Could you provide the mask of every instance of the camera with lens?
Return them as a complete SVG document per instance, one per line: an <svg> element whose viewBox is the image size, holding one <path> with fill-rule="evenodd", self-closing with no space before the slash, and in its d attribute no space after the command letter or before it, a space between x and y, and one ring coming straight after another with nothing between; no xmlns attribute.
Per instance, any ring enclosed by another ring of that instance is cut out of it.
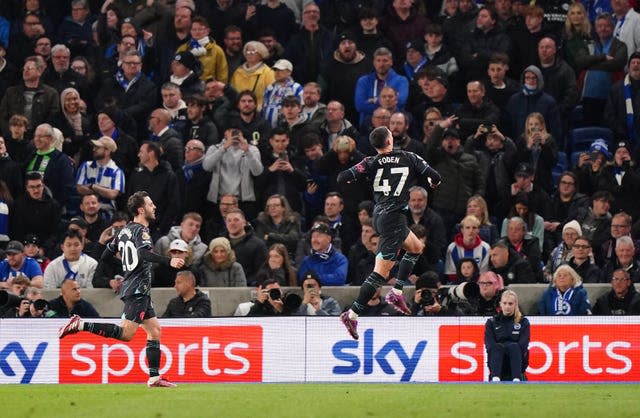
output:
<svg viewBox="0 0 640 418"><path fill-rule="evenodd" d="M474 282L465 282L455 286L449 287L447 293L453 302L462 302L477 298L480 294L479 289L479 285Z"/></svg>
<svg viewBox="0 0 640 418"><path fill-rule="evenodd" d="M273 288L269 290L269 298L272 300L282 300L284 308L283 314L290 314L296 310L301 306L302 302L302 298L298 294L290 292L283 294L279 288Z"/></svg>
<svg viewBox="0 0 640 418"><path fill-rule="evenodd" d="M436 300L430 290L426 288L423 288L421 294L420 301L420 305L425 306L430 306L435 304Z"/></svg>
<svg viewBox="0 0 640 418"><path fill-rule="evenodd" d="M0 290L0 311L7 311L12 308L14 309L19 308L22 301L27 301L31 304L33 304L35 309L39 311L44 310L48 308L48 302L44 299L38 299L34 301L31 301L25 297L13 294L4 290Z"/></svg>

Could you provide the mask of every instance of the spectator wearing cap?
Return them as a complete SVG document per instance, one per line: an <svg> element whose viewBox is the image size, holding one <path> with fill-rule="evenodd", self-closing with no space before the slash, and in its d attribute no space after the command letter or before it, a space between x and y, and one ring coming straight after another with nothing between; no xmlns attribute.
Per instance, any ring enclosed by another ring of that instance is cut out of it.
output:
<svg viewBox="0 0 640 418"><path fill-rule="evenodd" d="M171 257L177 257L184 260L184 265L179 268L175 268L169 265L157 265L153 272L152 287L173 287L178 273L182 271L190 271L199 282L199 275L198 270L202 261L202 257L203 253L200 253L200 258L196 261L194 258L195 250L200 252L201 248L189 246L187 242L180 238L176 238L169 242L165 240L159 248L156 244L155 252L164 255ZM205 244L199 243L204 245L205 251L207 247Z"/></svg>
<svg viewBox="0 0 640 418"><path fill-rule="evenodd" d="M561 134L561 124L558 105L554 97L544 91L544 81L542 73L538 67L532 65L525 68L521 75L521 90L510 97L505 108L511 124L508 134L514 137L525 131L526 127L526 120L529 114L536 112L542 114L547 125L547 129L555 138L559 138Z"/></svg>
<svg viewBox="0 0 640 418"><path fill-rule="evenodd" d="M498 125L500 118L500 111L489 99L485 97L486 90L483 82L478 80L474 80L467 83L466 88L466 93L467 101L460 106L456 113L460 127L459 132L462 139L466 141L469 136L477 133L478 130L483 133L489 133Z"/></svg>
<svg viewBox="0 0 640 418"><path fill-rule="evenodd" d="M177 173L181 170L184 159L183 142L178 131L170 127L171 119L171 115L166 109L158 108L153 111L149 117L148 127L151 133L151 141L156 143L162 148L162 158L168 162L173 170Z"/></svg>
<svg viewBox="0 0 640 418"><path fill-rule="evenodd" d="M111 137L103 136L98 139L90 141L93 145L93 160L82 163L77 173L76 180L76 189L80 195L86 195L93 191L99 196L100 204L100 209L111 215L116 209L116 201L120 195L125 192L125 177L124 172L111 158L112 154L117 151L117 146L115 141Z"/></svg>
<svg viewBox="0 0 640 418"><path fill-rule="evenodd" d="M283 97L280 115L278 121L277 128L284 129L288 134L290 141L290 149L297 156L303 153L300 145L305 134L309 132L317 131L317 125L310 121L307 116L303 113L301 99L297 96L290 96Z"/></svg>
<svg viewBox="0 0 640 418"><path fill-rule="evenodd" d="M329 99L337 101L343 104L345 108L344 116L351 122L356 122L359 118L358 113L355 108L354 97L354 92L358 78L365 74L370 70L371 62L360 49L355 36L350 32L344 32L339 35L338 39L339 43L330 60L322 63L321 78L327 86L325 90L325 97Z"/></svg>
<svg viewBox="0 0 640 418"><path fill-rule="evenodd" d="M523 193L527 195L529 202L535 202L535 212L544 219L550 219L552 215L551 199L548 193L538 186L535 182L536 173L532 165L527 162L522 162L517 165L514 172L514 181L510 186L510 192L500 197L500 201L495 205L495 213L491 213L499 219L505 218L511 207L515 207L515 200L519 193Z"/></svg>
<svg viewBox="0 0 640 418"><path fill-rule="evenodd" d="M320 279L313 271L309 271L302 279L301 287L303 292L303 300L296 314L308 316L336 316L341 313L341 309L337 300L330 296L327 296L322 293L322 284Z"/></svg>
<svg viewBox="0 0 640 418"><path fill-rule="evenodd" d="M45 271L46 267L47 267L51 260L47 257L41 244L41 242L38 236L34 234L29 234L23 239L24 250L23 252L25 256L30 257L37 261L41 269L41 271Z"/></svg>
<svg viewBox="0 0 640 418"><path fill-rule="evenodd" d="M114 106L110 106L102 109L97 112L97 133L94 137L98 138L105 136L112 138L115 142L117 146L116 150L111 156L116 165L124 171L126 179L131 174L138 162L137 156L138 148L137 141L133 138L129 132L135 133L135 129L131 130L132 121L125 121L125 116L121 110ZM88 161L92 160L93 148L90 142L81 148L80 157L80 161Z"/></svg>
<svg viewBox="0 0 640 418"><path fill-rule="evenodd" d="M292 78L293 66L289 60L281 59L275 62L273 66L275 81L266 88L263 99L262 116L270 123L272 127L277 127L278 119L282 105L283 99L288 96L295 96L302 100L303 87Z"/></svg>
<svg viewBox="0 0 640 418"><path fill-rule="evenodd" d="M170 73L168 81L178 86L179 87L183 97L195 94L202 94L204 90L204 83L200 78L200 63L196 57L189 51L183 51L176 54L171 62Z"/></svg>
<svg viewBox="0 0 640 418"><path fill-rule="evenodd" d="M511 51L511 41L501 28L497 23L497 14L494 8L484 6L478 12L475 27L472 31L466 34L460 55L460 63L465 73L467 80L480 79L484 74L488 64L489 58L492 53L499 52L509 54Z"/></svg>
<svg viewBox="0 0 640 418"><path fill-rule="evenodd" d="M413 81L415 74L423 68L427 64L428 60L425 54L425 47L424 42L420 39L415 39L405 44L405 61L402 68L405 76L407 77L410 82Z"/></svg>
<svg viewBox="0 0 640 418"><path fill-rule="evenodd" d="M599 126L604 123L604 111L607 98L614 83L624 77L624 68L628 58L627 46L624 42L613 37L615 22L610 14L600 14L595 20L595 29L596 35L593 49L588 55L583 48L575 57L575 64L579 70L585 71L583 88L581 92L584 118L590 125Z"/></svg>
<svg viewBox="0 0 640 418"><path fill-rule="evenodd" d="M174 287L178 295L169 301L167 308L162 317L165 318L206 318L211 317L211 302L208 295L196 288L196 278L193 273L186 271L180 271L176 276Z"/></svg>
<svg viewBox="0 0 640 418"><path fill-rule="evenodd" d="M355 94L355 104L356 108L360 114L359 124L362 129L365 125L367 120L370 120L374 110L381 105L380 100L380 95L384 87L392 87L398 94L398 107L401 111L407 102L409 87L407 79L397 73L393 69L393 55L389 49L382 47L374 51L373 61L374 71L359 78L356 85Z"/></svg>
<svg viewBox="0 0 640 418"><path fill-rule="evenodd" d="M284 42L283 37L279 36L278 39L282 41L285 46L285 58L289 59L293 64L295 70L293 75L295 79L303 85L309 82L317 82L319 77L322 64L330 59L333 53L335 45L334 33L321 24L321 16L320 7L314 2L310 2L304 5L301 22L301 26L297 32L292 35L288 43Z"/></svg>
<svg viewBox="0 0 640 418"><path fill-rule="evenodd" d="M78 315L84 318L100 318L100 315L92 304L81 297L81 285L75 280L68 279L63 281L60 287L60 297L50 300L48 304L49 311L47 313L47 317L60 318L68 318L74 315Z"/></svg>
<svg viewBox="0 0 640 418"><path fill-rule="evenodd" d="M577 176L579 189L580 192L588 196L592 195L596 190L598 177L604 167L611 156L607 142L603 139L596 139L591 144L588 152L584 152L579 155L576 166L574 170Z"/></svg>
<svg viewBox="0 0 640 418"><path fill-rule="evenodd" d="M616 23L614 30L614 37L626 43L629 59L640 47L640 15L636 12L632 6L632 0L616 0L611 2L611 6Z"/></svg>
<svg viewBox="0 0 640 418"><path fill-rule="evenodd" d="M56 243L56 235L61 217L61 209L59 203L46 192L42 174L38 172L28 172L25 176L25 186L26 192L14 200L13 212L23 215L10 217L10 232L9 236L18 241L22 241L27 234L32 233L38 235L41 239L43 245L47 252L53 249Z"/></svg>
<svg viewBox="0 0 640 418"><path fill-rule="evenodd" d="M135 122L137 129L135 133L139 138L145 138L147 133L146 119L152 110L157 97L157 87L142 72L142 57L137 51L132 50L122 53L121 67L113 76L104 80L103 84L94 101L96 108L101 109L106 107L107 103L113 104L122 111L124 116L130 118Z"/></svg>
<svg viewBox="0 0 640 418"><path fill-rule="evenodd" d="M640 52L634 52L636 49L628 49L631 54L628 63L627 73L623 80L616 82L609 91L604 111L604 118L607 125L613 132L613 137L619 140L624 140L629 139L634 148L640 137L640 94ZM632 8L628 11L635 13ZM640 35L640 28L638 32Z"/></svg>
<svg viewBox="0 0 640 418"><path fill-rule="evenodd" d="M275 75L272 69L263 61L269 57L269 52L262 42L250 41L243 46L243 54L245 58L245 62L235 70L229 84L237 91L240 92L247 90L255 94L257 109L259 112L262 107L264 93L267 87L275 81Z"/></svg>
<svg viewBox="0 0 640 418"><path fill-rule="evenodd" d="M380 21L380 28L390 40L393 46L393 56L400 57L404 55L405 47L409 42L422 36L425 25L429 23L428 19L414 7L413 2L409 1L399 1L395 0L387 9Z"/></svg>
<svg viewBox="0 0 640 418"><path fill-rule="evenodd" d="M551 277L559 265L568 262L572 255L572 247L576 239L582 235L582 229L579 222L574 219L565 224L562 229L562 235L560 243L551 251L547 262L543 269L543 274L547 282L551 281Z"/></svg>
<svg viewBox="0 0 640 418"><path fill-rule="evenodd" d="M616 143L614 148L613 157L610 163L604 166L597 178L596 187L597 190L605 190L611 193L614 199L611 206L611 212L615 213L623 211L631 215L634 220L640 218L640 209L636 199L640 192L640 176L636 170L636 162L632 160L632 146L629 142L621 141Z"/></svg>
<svg viewBox="0 0 640 418"><path fill-rule="evenodd" d="M246 276L242 267L236 260L236 256L228 239L223 237L213 238L209 244L208 249L204 256L202 264L199 271L201 276L201 285L205 287L243 287L247 286Z"/></svg>
<svg viewBox="0 0 640 418"><path fill-rule="evenodd" d="M613 200L611 193L605 190L598 190L591 197L591 206L581 210L575 218L580 223L582 231L582 235L589 239L593 248L598 249L610 236L611 221L612 217L610 210L611 204Z"/></svg>
<svg viewBox="0 0 640 418"><path fill-rule="evenodd" d="M311 231L311 253L304 258L298 271L298 280L301 284L309 272L314 272L323 284L327 286L342 286L346 283L348 264L347 258L332 246L333 230L321 222L312 227Z"/></svg>
<svg viewBox="0 0 640 418"><path fill-rule="evenodd" d="M426 145L426 158L435 170L442 174L443 179L438 189L430 200L432 208L441 216L445 225L445 231L451 231L456 223L463 218L466 212L467 202L472 195L483 195L485 188L485 180L476 158L471 154L465 152L461 145L461 139L458 131L452 128L447 128L440 137L435 138Z"/></svg>
<svg viewBox="0 0 640 418"><path fill-rule="evenodd" d="M448 117L454 114L456 106L452 102L450 90L450 83L444 74L438 69L428 68L415 75L415 80L420 90L413 99L410 110L416 125L420 126L424 120L426 110L433 108L437 109L443 117Z"/></svg>
<svg viewBox="0 0 640 418"><path fill-rule="evenodd" d="M14 240L9 242L5 249L6 259L0 261L0 288L9 289L13 278L20 274L26 276L31 282L31 286L42 288L44 284L43 272L39 264L35 259L24 254L24 247L22 243Z"/></svg>
<svg viewBox="0 0 640 418"><path fill-rule="evenodd" d="M207 245L202 242L199 234L202 223L202 218L198 213L190 212L184 215L179 226L172 226L168 234L158 239L154 246L156 253L161 254L165 254L169 250L170 244L177 240L181 240L186 242L192 253L192 264L196 266L200 265L203 256L207 249Z"/></svg>
<svg viewBox="0 0 640 418"><path fill-rule="evenodd" d="M79 231L69 229L65 234L61 245L62 251L62 255L52 260L45 271L44 278L44 288L49 289L60 288L65 280L72 280L77 281L80 287L93 288L92 279L97 265L97 261L83 252L84 246L84 238Z"/></svg>
<svg viewBox="0 0 640 418"><path fill-rule="evenodd" d="M197 94L186 98L186 107L187 118L184 122L181 134L182 139L185 143L190 140L195 139L201 141L206 147L220 142L220 137L217 126L209 117L206 113L207 107L207 101L204 96Z"/></svg>
<svg viewBox="0 0 640 418"><path fill-rule="evenodd" d="M229 73L227 60L223 50L210 35L211 30L208 22L203 16L194 16L191 22L190 35L190 40L177 48L176 52L181 55L185 52L188 52L200 62L201 71L199 75L201 80L204 81L212 77L221 82L227 83Z"/></svg>

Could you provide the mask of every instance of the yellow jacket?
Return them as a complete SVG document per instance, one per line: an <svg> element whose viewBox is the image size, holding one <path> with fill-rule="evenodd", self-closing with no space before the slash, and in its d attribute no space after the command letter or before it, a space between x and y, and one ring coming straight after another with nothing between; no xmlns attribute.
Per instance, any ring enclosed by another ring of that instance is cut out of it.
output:
<svg viewBox="0 0 640 418"><path fill-rule="evenodd" d="M247 72L243 64L237 68L233 74L230 83L231 86L239 92L246 90L253 91L257 98L257 110L260 111L262 106L264 93L267 87L275 81L274 71L266 64L264 64L252 72Z"/></svg>
<svg viewBox="0 0 640 418"><path fill-rule="evenodd" d="M223 50L213 39L204 47L208 52L204 55L196 57L201 62L202 71L199 78L204 81L212 77L226 84L228 81L228 64ZM187 51L189 48L189 43L185 43L177 48L176 53Z"/></svg>

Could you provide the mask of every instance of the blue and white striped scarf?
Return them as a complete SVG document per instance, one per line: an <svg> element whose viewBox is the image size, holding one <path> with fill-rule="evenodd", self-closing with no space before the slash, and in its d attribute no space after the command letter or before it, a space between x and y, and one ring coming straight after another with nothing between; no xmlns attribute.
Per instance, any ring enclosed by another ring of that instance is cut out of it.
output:
<svg viewBox="0 0 640 418"><path fill-rule="evenodd" d="M634 115L632 99L633 97L633 93L630 78L628 74L624 78L623 90L625 102L626 116L626 120L627 130L629 137L634 145L636 144L636 136L634 126Z"/></svg>

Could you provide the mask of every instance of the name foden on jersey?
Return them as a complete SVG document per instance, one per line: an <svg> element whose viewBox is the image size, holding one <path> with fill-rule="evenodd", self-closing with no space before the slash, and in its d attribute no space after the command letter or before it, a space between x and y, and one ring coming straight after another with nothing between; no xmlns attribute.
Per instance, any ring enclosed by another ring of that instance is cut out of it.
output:
<svg viewBox="0 0 640 418"><path fill-rule="evenodd" d="M378 165L383 165L389 163L397 164L401 161L400 160L398 156L385 156L380 158L376 161L380 164Z"/></svg>

